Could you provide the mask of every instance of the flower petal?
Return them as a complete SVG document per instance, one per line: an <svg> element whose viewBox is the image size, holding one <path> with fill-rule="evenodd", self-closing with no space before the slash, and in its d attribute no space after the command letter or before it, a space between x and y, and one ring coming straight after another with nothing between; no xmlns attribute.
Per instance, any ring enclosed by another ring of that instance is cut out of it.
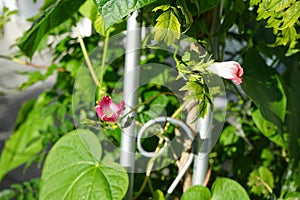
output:
<svg viewBox="0 0 300 200"><path fill-rule="evenodd" d="M215 63L211 64L208 68L211 72L217 75L226 79L232 80L234 83L238 85L242 83L242 79L243 73L244 75L243 68L237 62L233 61L226 61L228 62Z"/></svg>
<svg viewBox="0 0 300 200"><path fill-rule="evenodd" d="M115 122L118 118L124 107L124 101L117 105L115 104L114 103L109 96L105 95L98 104L95 108L95 110L98 116L102 121L111 122Z"/></svg>

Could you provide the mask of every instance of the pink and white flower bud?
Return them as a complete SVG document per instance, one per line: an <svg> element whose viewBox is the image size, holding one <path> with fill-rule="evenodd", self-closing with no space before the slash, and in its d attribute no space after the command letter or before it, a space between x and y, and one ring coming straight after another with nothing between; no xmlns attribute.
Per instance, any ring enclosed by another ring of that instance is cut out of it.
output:
<svg viewBox="0 0 300 200"><path fill-rule="evenodd" d="M234 61L228 61L226 62L214 63L210 65L207 69L213 73L221 77L226 79L231 80L236 84L238 85L242 83L242 79L243 73L244 75L243 69L240 65L240 64Z"/></svg>
<svg viewBox="0 0 300 200"><path fill-rule="evenodd" d="M102 121L111 122L116 122L119 117L120 114L124 108L124 101L121 101L120 104L116 105L109 96L105 95L95 108L95 110L98 116Z"/></svg>

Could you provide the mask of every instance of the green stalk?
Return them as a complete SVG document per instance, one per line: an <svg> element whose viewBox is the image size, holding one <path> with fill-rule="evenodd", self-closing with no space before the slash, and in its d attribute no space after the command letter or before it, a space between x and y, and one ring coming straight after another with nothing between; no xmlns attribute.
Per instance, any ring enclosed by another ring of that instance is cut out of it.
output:
<svg viewBox="0 0 300 200"><path fill-rule="evenodd" d="M100 86L95 72L92 66L91 62L89 58L88 53L83 40L78 29L79 28L76 28L77 34L81 48L85 59L89 70L93 79L93 80L98 87Z"/></svg>
<svg viewBox="0 0 300 200"><path fill-rule="evenodd" d="M103 52L101 65L100 72L99 86L99 98L103 97L102 96L102 91L103 75L105 66L105 62L107 53L108 45L108 40L110 35L110 31L108 30L105 37L104 48Z"/></svg>

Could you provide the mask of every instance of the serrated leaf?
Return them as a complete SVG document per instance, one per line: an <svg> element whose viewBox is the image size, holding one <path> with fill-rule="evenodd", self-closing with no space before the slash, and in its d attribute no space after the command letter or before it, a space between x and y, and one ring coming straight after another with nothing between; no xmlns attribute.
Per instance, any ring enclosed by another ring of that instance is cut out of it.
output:
<svg viewBox="0 0 300 200"><path fill-rule="evenodd" d="M154 2L158 0L134 0L136 1L128 0L121 0L123 1L115 0L93 0L96 5L103 18L105 25L105 31L107 31L109 27L110 27L117 22L134 11L145 6Z"/></svg>
<svg viewBox="0 0 300 200"><path fill-rule="evenodd" d="M254 6L259 4L261 1L262 0L250 0L250 6Z"/></svg>
<svg viewBox="0 0 300 200"><path fill-rule="evenodd" d="M80 130L73 131L63 137L54 145L46 159L42 174L41 180L40 199L68 199L72 200L78 198L87 200L98 199L108 199L115 200L122 199L126 194L128 183L128 177L125 169L118 164L101 161L102 149L97 137L91 131L79 129Z"/></svg>
<svg viewBox="0 0 300 200"><path fill-rule="evenodd" d="M184 192L181 198L181 200L200 200L198 199L205 200L211 200L211 193L208 188L200 185L196 185L191 187L186 191Z"/></svg>
<svg viewBox="0 0 300 200"><path fill-rule="evenodd" d="M197 110L197 111L196 119L200 118L198 117L204 118L206 115L208 111L209 100L206 96L205 94L202 99L203 100L200 100Z"/></svg>
<svg viewBox="0 0 300 200"><path fill-rule="evenodd" d="M270 17L267 22L267 25L264 27L268 28L272 28L273 26L274 30L277 30L277 26L278 28L282 22L282 21L277 19L273 17Z"/></svg>
<svg viewBox="0 0 300 200"><path fill-rule="evenodd" d="M226 178L218 178L214 183L211 190L212 194L212 200L231 200L235 199L244 200L250 200L250 199L247 193L243 187L240 184L233 180Z"/></svg>
<svg viewBox="0 0 300 200"><path fill-rule="evenodd" d="M299 13L300 7L300 1L297 1L297 2L293 4L285 11L284 10L283 17L283 25L279 28L282 29L283 29L294 26L298 20L300 16L300 11Z"/></svg>
<svg viewBox="0 0 300 200"><path fill-rule="evenodd" d="M269 10L271 12L280 12L284 10L284 9L288 7L296 1L294 0L271 0L273 1L268 1L268 2L267 4L264 0L264 4L267 10Z"/></svg>
<svg viewBox="0 0 300 200"><path fill-rule="evenodd" d="M295 46L298 45L298 41L296 40L294 41L292 41L289 46L289 48L285 55L286 57L287 55L287 57L292 55L300 51L300 49ZM300 32L298 35L297 33L297 38L300 38Z"/></svg>
<svg viewBox="0 0 300 200"><path fill-rule="evenodd" d="M50 31L74 15L74 14L85 1L86 0L75 0L77 1L69 0L59 0L54 7L51 8L46 11L33 25L22 37L18 43L18 47L25 53L25 55L31 58L36 50L37 50L39 46L41 41L47 36Z"/></svg>
<svg viewBox="0 0 300 200"><path fill-rule="evenodd" d="M180 38L180 26L181 26L177 18L172 9L170 9L164 12L156 19L157 23L156 22L153 32L154 30L154 39L157 41L161 41L165 42L168 46L172 44L178 39Z"/></svg>
<svg viewBox="0 0 300 200"><path fill-rule="evenodd" d="M265 19L271 16L271 13L267 11L263 4L259 4L259 6L257 12L258 13L257 20Z"/></svg>

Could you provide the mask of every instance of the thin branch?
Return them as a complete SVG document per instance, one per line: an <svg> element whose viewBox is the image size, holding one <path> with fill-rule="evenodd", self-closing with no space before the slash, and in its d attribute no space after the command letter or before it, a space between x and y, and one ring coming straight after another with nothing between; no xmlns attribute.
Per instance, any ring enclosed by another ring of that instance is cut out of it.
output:
<svg viewBox="0 0 300 200"><path fill-rule="evenodd" d="M22 60L18 58L12 57L5 55L0 54L0 59L3 59L11 61L19 64L24 65L35 68L40 69L47 69L48 67L49 66L39 65L35 64L27 62L27 61Z"/></svg>

